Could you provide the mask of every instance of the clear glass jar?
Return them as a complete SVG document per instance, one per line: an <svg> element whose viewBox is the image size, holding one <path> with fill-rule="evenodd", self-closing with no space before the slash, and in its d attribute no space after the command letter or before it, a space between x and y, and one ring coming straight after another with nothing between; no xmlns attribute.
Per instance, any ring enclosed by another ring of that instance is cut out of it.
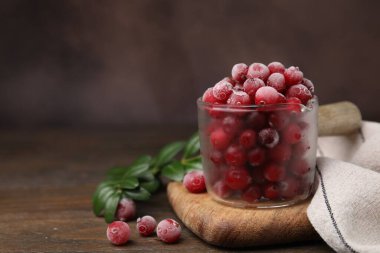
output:
<svg viewBox="0 0 380 253"><path fill-rule="evenodd" d="M306 106L301 104L286 104L242 106L216 105L203 102L198 98L198 121L199 127L202 159L208 192L216 201L226 204L239 207L249 207L266 208L286 206L296 203L309 197L312 191L315 175L317 137L318 133L317 123L318 107L318 101L315 96Z"/></svg>

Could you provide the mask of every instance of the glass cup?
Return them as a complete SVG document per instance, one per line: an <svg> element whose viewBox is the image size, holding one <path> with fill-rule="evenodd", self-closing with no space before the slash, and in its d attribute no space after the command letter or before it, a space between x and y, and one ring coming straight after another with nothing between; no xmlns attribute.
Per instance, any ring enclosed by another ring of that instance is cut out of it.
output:
<svg viewBox="0 0 380 253"><path fill-rule="evenodd" d="M231 206L242 207L271 208L292 205L309 197L312 193L315 175L317 138L318 132L317 122L318 110L318 99L314 96L307 105L297 104L286 104L239 106L208 104L198 98L198 119L202 160L208 193L217 201Z"/></svg>

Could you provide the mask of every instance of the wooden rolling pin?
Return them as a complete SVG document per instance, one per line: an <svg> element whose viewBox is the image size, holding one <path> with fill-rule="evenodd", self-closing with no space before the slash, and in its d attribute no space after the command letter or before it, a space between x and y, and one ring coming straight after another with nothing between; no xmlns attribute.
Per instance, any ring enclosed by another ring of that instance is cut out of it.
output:
<svg viewBox="0 0 380 253"><path fill-rule="evenodd" d="M276 244L319 239L318 235L308 220L306 213L310 200L289 207L269 209L245 209L226 206L213 201L207 193L199 194L194 194L190 193L179 183L173 182L168 184L167 191L169 200L176 214L189 229L206 242L217 246L238 248L272 244ZM360 112L356 106L349 102L341 102L337 103L320 106L319 113L319 135L327 135L348 134L357 131L361 126L361 116Z"/></svg>

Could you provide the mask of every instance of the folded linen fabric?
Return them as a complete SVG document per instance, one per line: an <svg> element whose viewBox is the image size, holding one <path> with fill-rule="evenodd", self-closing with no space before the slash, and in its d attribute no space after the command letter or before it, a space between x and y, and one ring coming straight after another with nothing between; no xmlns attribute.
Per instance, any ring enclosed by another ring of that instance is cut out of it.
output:
<svg viewBox="0 0 380 253"><path fill-rule="evenodd" d="M319 235L337 252L380 252L380 129L380 123L365 121L360 132L347 136L320 137L318 141L319 149L317 163L317 187L316 192L307 211L308 218Z"/></svg>

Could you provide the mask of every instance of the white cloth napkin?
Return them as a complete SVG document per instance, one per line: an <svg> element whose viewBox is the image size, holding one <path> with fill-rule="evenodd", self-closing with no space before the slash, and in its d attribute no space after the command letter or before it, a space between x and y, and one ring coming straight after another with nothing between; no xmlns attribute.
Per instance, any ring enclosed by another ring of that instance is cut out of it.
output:
<svg viewBox="0 0 380 253"><path fill-rule="evenodd" d="M320 137L318 141L319 149L317 163L317 174L318 184L316 192L307 211L308 218L319 235L337 252L357 252L380 253L380 247L380 127L380 123L370 122L363 122L361 132L347 136Z"/></svg>

